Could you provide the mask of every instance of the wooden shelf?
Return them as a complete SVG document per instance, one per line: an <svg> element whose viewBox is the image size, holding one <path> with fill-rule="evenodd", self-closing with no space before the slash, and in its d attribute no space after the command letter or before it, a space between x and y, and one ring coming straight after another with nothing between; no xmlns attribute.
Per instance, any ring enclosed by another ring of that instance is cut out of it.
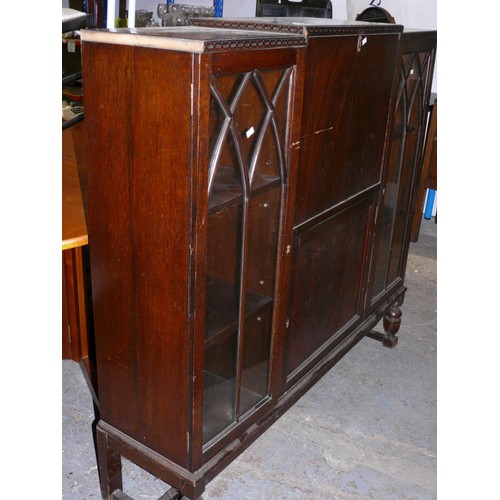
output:
<svg viewBox="0 0 500 500"><path fill-rule="evenodd" d="M238 314L239 288L234 285L223 281L213 277L208 276L206 286L206 319L205 346L232 334L237 330L238 324ZM246 297L246 316L247 318L262 311L267 306L272 306L272 301L271 297L263 295L247 290Z"/></svg>
<svg viewBox="0 0 500 500"><path fill-rule="evenodd" d="M227 431L230 424L234 422L234 405L236 392L234 380L225 379L205 370L204 373L204 398L203 412L204 410L203 442L206 443L211 440L223 431ZM264 398L262 396L241 386L240 395L240 407L245 408L251 408Z"/></svg>
<svg viewBox="0 0 500 500"><path fill-rule="evenodd" d="M223 211L232 206L242 203L243 199L242 184L235 169L227 166L219 166L214 183L209 201L209 215L213 215ZM265 175L256 173L252 182L251 189L251 198L269 189L279 186L281 181L279 177Z"/></svg>

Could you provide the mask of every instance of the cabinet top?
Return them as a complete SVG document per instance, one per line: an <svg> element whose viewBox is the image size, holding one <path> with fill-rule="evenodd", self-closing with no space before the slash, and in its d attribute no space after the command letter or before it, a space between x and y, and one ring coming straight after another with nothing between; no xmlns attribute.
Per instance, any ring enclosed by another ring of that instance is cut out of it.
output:
<svg viewBox="0 0 500 500"><path fill-rule="evenodd" d="M244 30L250 30L271 33L269 32L278 33L301 34L306 37L312 36L343 35L381 33L401 33L404 29L402 25L381 23L376 23L361 21L353 21L317 18L291 17L259 17L257 18L192 18L191 23L197 26L211 26L229 29Z"/></svg>
<svg viewBox="0 0 500 500"><path fill-rule="evenodd" d="M403 34L404 38L419 37L430 37L437 38L437 30L428 29L424 29L408 28L405 27Z"/></svg>
<svg viewBox="0 0 500 500"><path fill-rule="evenodd" d="M278 33L249 30L219 29L214 27L183 26L179 27L95 29L82 30L81 38L84 43L89 42L146 47L160 49L200 53L233 50L265 49L291 47L303 47L307 44L305 37L299 33Z"/></svg>

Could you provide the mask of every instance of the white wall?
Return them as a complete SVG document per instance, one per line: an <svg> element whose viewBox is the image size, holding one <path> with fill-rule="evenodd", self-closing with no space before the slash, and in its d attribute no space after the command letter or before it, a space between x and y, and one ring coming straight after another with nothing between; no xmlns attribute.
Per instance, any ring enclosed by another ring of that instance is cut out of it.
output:
<svg viewBox="0 0 500 500"><path fill-rule="evenodd" d="M256 0L224 0L223 17L254 17L256 10Z"/></svg>
<svg viewBox="0 0 500 500"><path fill-rule="evenodd" d="M437 0L401 0L401 16L402 14L401 24L407 27L422 29L437 29ZM438 56L436 56L435 66L431 91L437 93L438 86L437 71L437 62ZM438 43L438 47L437 54L439 54L439 40Z"/></svg>
<svg viewBox="0 0 500 500"><path fill-rule="evenodd" d="M437 29L437 0L401 0L401 13L402 17L400 22L405 26L413 28L426 29Z"/></svg>

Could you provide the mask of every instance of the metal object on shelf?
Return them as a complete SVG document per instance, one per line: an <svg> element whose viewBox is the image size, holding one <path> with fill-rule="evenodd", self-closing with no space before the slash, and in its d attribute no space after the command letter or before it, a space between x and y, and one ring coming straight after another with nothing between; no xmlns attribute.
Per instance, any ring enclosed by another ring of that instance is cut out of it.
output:
<svg viewBox="0 0 500 500"><path fill-rule="evenodd" d="M189 22L191 18L198 17L215 17L215 8L211 7L183 4L168 4L162 3L158 4L157 13L158 16L161 20L162 26L186 26L190 24Z"/></svg>
<svg viewBox="0 0 500 500"><path fill-rule="evenodd" d="M153 15L153 11L148 11L144 9L139 9L141 10L136 10L135 22L135 26L138 27L144 27L148 26L149 25L147 24L152 22Z"/></svg>

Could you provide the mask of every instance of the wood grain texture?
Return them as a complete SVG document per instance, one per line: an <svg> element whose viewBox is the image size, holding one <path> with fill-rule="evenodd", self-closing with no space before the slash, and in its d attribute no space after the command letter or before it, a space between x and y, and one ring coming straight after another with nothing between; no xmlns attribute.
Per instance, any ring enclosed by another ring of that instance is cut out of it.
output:
<svg viewBox="0 0 500 500"><path fill-rule="evenodd" d="M355 36L336 38L311 38L307 50L307 55L302 126L302 147L297 188L295 223L299 224L336 204L377 183L381 177L383 155L390 102L398 48L398 39L396 35L378 36L366 36L368 40L358 53L359 38Z"/></svg>
<svg viewBox="0 0 500 500"><path fill-rule="evenodd" d="M363 286L363 267L369 222L370 206L374 197L369 196L351 207L324 221L296 237L294 244L293 287L293 297L290 304L289 317L290 323L285 340L285 351L284 370L288 378L311 356L326 343L351 323L354 328L356 319L361 316L360 292Z"/></svg>
<svg viewBox="0 0 500 500"><path fill-rule="evenodd" d="M399 27L329 26L316 37L308 33L308 47L272 49L257 43L250 51L237 44L198 54L156 48L115 43L83 43L83 65L86 84L86 139L89 227L101 416L101 455L111 471L103 484L119 483L117 455L125 456L193 498L202 494L206 483L225 467L366 334L405 293L401 281L373 306L367 299L369 260L378 258L373 246L382 211L376 205L397 174L384 171L399 60ZM274 138L284 136L283 152L259 128L266 120L275 79L284 69L292 90L276 109ZM384 261L384 277L405 258L406 226L401 224L390 247L403 258ZM267 141L252 183L248 165L252 154ZM412 186L405 181L401 205L407 211L412 198ZM219 41L229 40L233 34L218 33ZM409 148L408 166L414 158L415 148ZM233 172L219 175L219 164ZM241 40L259 36L253 31ZM273 37L266 33L261 43Z"/></svg>
<svg viewBox="0 0 500 500"><path fill-rule="evenodd" d="M185 337L188 324L189 293L191 153L189 147L178 147L191 143L191 54L171 53L167 62L163 51L128 47L87 44L84 59L86 86L86 139L89 199L89 238L92 251L91 255L98 372L103 419L160 453L182 465L187 465L187 407L181 403L186 400L188 388L187 355Z"/></svg>
<svg viewBox="0 0 500 500"><path fill-rule="evenodd" d="M69 303L68 303L66 279L65 273L64 256L62 259L62 359L71 359L71 348L70 319L70 313L68 307Z"/></svg>
<svg viewBox="0 0 500 500"><path fill-rule="evenodd" d="M69 324L71 343L72 359L78 362L83 358L88 358L87 323L87 319L85 297L85 283L83 257L81 247L77 247L63 252L63 259L65 267L66 292L69 315Z"/></svg>

